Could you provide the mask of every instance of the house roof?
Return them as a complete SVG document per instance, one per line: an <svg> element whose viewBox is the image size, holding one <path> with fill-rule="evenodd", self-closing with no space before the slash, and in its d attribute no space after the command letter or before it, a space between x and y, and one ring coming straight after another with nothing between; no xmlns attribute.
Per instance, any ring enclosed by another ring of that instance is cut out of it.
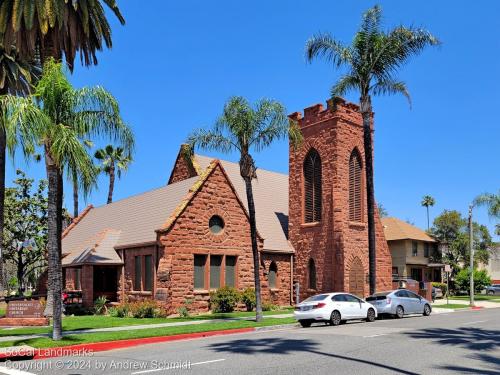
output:
<svg viewBox="0 0 500 375"><path fill-rule="evenodd" d="M205 178L203 174L217 159L194 154L193 161L200 175L99 207L86 209L65 232L62 241L64 266L77 265L84 263L109 264L121 264L121 260L113 249L156 243L156 230L163 228L171 220L199 186L199 181ZM256 209L257 231L264 241L265 251L293 252L293 248L288 241L288 175L258 169L257 179L252 182ZM243 206L247 209L246 189L239 172L239 164L227 161L219 161Z"/></svg>
<svg viewBox="0 0 500 375"><path fill-rule="evenodd" d="M384 230L385 237L387 241L402 240L406 239L417 240L428 242L437 242L433 238L429 236L426 232L417 227L407 223L397 218L390 217L388 218L382 218L382 222Z"/></svg>
<svg viewBox="0 0 500 375"><path fill-rule="evenodd" d="M120 231L119 237L113 247L121 247L156 242L156 229L160 228L167 218L174 210L188 192L192 185L197 181L198 176L182 181L98 207L90 209L82 219L64 237L62 241L63 254L71 254L81 252L92 239L99 233L108 228Z"/></svg>
<svg viewBox="0 0 500 375"><path fill-rule="evenodd" d="M288 175L261 169L257 169L257 178L252 181L253 192L254 196L257 228L264 241L264 249L270 251L288 251L293 252L293 248L288 240ZM243 204L248 211L248 207L245 183L241 177L238 163L221 160L221 163ZM194 163L198 164L204 171L214 159L209 157L196 154L194 156Z"/></svg>
<svg viewBox="0 0 500 375"><path fill-rule="evenodd" d="M123 262L114 249L120 237L121 231L112 229L105 229L94 236L88 239L80 246L78 250L70 253L62 259L62 266L76 266L84 264L99 264L112 265L123 264Z"/></svg>

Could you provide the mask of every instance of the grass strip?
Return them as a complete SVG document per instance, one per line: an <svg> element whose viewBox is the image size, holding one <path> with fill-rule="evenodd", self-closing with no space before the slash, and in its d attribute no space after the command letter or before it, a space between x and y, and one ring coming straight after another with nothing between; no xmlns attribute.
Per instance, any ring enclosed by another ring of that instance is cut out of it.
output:
<svg viewBox="0 0 500 375"><path fill-rule="evenodd" d="M64 336L62 340L58 341L54 341L47 337L20 340L16 340L5 342L0 342L0 347L27 345L37 348L45 348L65 346L78 344L120 340L151 337L176 335L178 334L208 332L218 330L224 330L240 328L270 326L274 325L289 324L297 322L292 318L267 318L260 322L250 321L233 321L231 322L223 321L215 323L205 323L194 325L135 330L112 332L105 332L71 335Z"/></svg>

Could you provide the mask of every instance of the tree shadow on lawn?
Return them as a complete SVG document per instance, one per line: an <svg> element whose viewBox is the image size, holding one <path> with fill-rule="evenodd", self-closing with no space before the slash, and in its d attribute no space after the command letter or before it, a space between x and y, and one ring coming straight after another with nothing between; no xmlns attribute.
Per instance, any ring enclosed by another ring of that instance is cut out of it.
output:
<svg viewBox="0 0 500 375"><path fill-rule="evenodd" d="M376 367L401 374L414 375L417 373L368 360L340 355L338 354L323 352L319 350L317 342L307 339L287 339L275 337L276 338L254 339L240 339L219 343L209 344L210 349L220 353L229 353L250 355L261 354L280 354L285 355L303 352L315 354L347 361L354 362Z"/></svg>
<svg viewBox="0 0 500 375"><path fill-rule="evenodd" d="M484 365L488 365L489 369L479 368L477 363L471 362L471 367L451 365L445 365L439 366L439 368L455 372L485 374L500 374L500 357L497 352L500 351L500 330L483 329L472 327L463 327L456 329L433 328L403 333L414 339L432 340L436 344L448 346L453 346L474 352L466 357L472 360L479 361ZM493 355L487 354L488 351L496 352Z"/></svg>

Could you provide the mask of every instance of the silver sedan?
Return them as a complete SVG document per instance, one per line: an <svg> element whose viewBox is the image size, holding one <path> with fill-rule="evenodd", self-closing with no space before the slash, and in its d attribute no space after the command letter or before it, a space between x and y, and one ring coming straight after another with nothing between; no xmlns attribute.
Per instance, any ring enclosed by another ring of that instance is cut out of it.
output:
<svg viewBox="0 0 500 375"><path fill-rule="evenodd" d="M409 290L403 289L377 293L365 299L366 301L372 304L377 310L378 315L385 314L394 316L401 319L404 315L415 314L422 314L425 316L429 316L432 310L430 302Z"/></svg>

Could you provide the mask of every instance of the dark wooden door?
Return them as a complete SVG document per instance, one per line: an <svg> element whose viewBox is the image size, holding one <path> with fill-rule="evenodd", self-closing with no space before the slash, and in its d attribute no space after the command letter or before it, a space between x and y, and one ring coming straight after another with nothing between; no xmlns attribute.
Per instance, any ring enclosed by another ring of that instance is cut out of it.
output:
<svg viewBox="0 0 500 375"><path fill-rule="evenodd" d="M364 281L365 277L364 270L361 260L359 258L355 258L352 263L350 268L349 275L349 292L361 298L364 298Z"/></svg>

